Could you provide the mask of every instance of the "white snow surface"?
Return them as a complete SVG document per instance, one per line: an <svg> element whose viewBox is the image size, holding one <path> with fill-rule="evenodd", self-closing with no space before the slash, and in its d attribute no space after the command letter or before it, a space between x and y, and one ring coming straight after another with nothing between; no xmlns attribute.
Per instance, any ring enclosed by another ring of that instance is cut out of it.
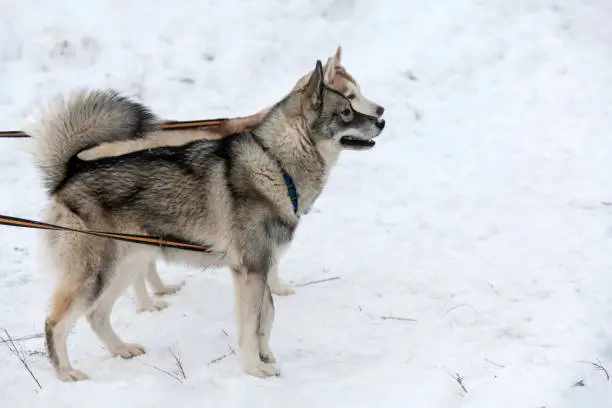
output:
<svg viewBox="0 0 612 408"><path fill-rule="evenodd" d="M187 281L182 291L168 299L171 307L159 313L137 314L131 290L117 302L111 321L122 338L146 345L147 355L128 361L110 358L83 318L68 339L73 363L93 379L76 384L57 381L45 356L43 338L19 341L42 390L4 344L0 344L0 405L7 407L371 407L514 408L605 407L612 401L612 382L590 363L598 361L612 372L612 205L611 173L612 143L612 4L605 0L442 0L438 2L342 0L190 1L64 0L56 2L0 0L0 130L22 129L39 104L80 87L111 87L142 100L164 118L186 120L250 114L280 99L300 77L343 45L345 67L356 77L365 95L385 106L387 126L372 151L344 152L313 212L305 217L281 266L280 278L295 285L333 277L338 279L297 288L296 296L275 299L277 314L271 340L282 376L263 380L244 375L235 354L210 364L236 346L232 281L226 270L199 270L160 263L160 273L167 282ZM52 274L38 256L38 231L0 226L0 326L16 338L42 332L54 282ZM39 219L46 199L24 139L0 139L0 214ZM187 378L179 381L151 366L174 373L176 368L169 348L180 354ZM461 375L464 391L455 377Z"/></svg>

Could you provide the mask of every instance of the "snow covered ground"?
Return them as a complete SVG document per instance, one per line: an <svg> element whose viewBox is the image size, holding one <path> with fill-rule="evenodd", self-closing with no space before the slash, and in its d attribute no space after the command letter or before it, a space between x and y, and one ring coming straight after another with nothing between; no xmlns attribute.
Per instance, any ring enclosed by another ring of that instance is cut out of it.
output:
<svg viewBox="0 0 612 408"><path fill-rule="evenodd" d="M184 120L249 114L277 100L291 88L297 78L343 45L345 65L361 84L365 94L386 107L387 128L371 152L345 152L314 212L306 218L281 266L281 278L295 284L335 277L342 278L298 288L296 296L276 299L277 317L271 340L283 375L265 381L244 375L234 354L210 364L236 346L231 280L226 270L202 271L160 264L161 274L168 282L187 281L165 312L137 315L131 291L118 302L112 318L120 336L146 345L148 354L130 361L109 358L85 322L78 323L70 340L74 365L90 375L93 381L69 384L56 380L44 355L42 338L20 341L41 390L4 345L0 343L0 400L5 407L245 407L425 407L516 408L605 407L612 401L612 383L589 363L599 361L612 372L612 294L611 207L612 109L612 4L605 0L446 0L437 2L344 0L190 1L159 2L116 0L43 2L0 0L0 129L20 129L35 106L55 95L81 86L112 87L142 99L163 117ZM0 327L19 337L41 332L53 281L45 266L37 263L36 231L0 227ZM0 213L38 220L45 199L23 140L0 140ZM174 372L176 368L169 348L180 354L187 378L179 381L150 366ZM454 377L461 375L464 390Z"/></svg>

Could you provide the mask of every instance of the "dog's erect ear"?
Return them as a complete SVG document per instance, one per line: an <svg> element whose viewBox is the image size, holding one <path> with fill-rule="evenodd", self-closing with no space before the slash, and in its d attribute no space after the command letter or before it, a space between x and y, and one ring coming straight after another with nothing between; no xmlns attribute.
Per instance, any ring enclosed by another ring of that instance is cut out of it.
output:
<svg viewBox="0 0 612 408"><path fill-rule="evenodd" d="M335 61L335 57L329 57L324 67L324 80L326 84L331 84L335 76L337 63L336 65Z"/></svg>
<svg viewBox="0 0 612 408"><path fill-rule="evenodd" d="M342 51L341 46L338 46L337 49L336 53L334 57L335 59L335 63L338 65L342 64L341 63Z"/></svg>
<svg viewBox="0 0 612 408"><path fill-rule="evenodd" d="M331 83L334 77L336 72L336 68L340 67L341 63L342 51L341 46L338 46L336 53L328 59L324 67L324 76L326 83Z"/></svg>
<svg viewBox="0 0 612 408"><path fill-rule="evenodd" d="M307 103L310 103L313 108L320 108L322 101L322 97L324 86L324 76L322 64L320 60L317 60L316 66L305 88L304 93L304 97Z"/></svg>

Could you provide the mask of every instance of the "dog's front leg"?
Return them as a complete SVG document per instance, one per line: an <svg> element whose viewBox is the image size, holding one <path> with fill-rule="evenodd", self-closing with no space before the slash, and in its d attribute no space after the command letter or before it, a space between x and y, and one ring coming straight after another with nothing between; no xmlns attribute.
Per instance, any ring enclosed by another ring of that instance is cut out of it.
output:
<svg viewBox="0 0 612 408"><path fill-rule="evenodd" d="M275 357L269 345L269 339L275 316L275 309L272 295L269 284L265 284L264 299L262 306L260 322L257 334L258 335L259 355L260 358L263 362L272 364L277 363Z"/></svg>
<svg viewBox="0 0 612 408"><path fill-rule="evenodd" d="M243 367L248 374L259 377L275 376L280 374L274 363L274 357L268 345L268 341L274 318L274 308L271 294L267 284L265 273L249 270L245 268L231 270L235 289L236 306L238 325L238 339Z"/></svg>

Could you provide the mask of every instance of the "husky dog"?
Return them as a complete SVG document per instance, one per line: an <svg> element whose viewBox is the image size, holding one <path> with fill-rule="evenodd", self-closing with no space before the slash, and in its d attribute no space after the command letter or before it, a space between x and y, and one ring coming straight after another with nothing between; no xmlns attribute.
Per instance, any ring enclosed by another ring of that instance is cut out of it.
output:
<svg viewBox="0 0 612 408"><path fill-rule="evenodd" d="M67 346L67 335L79 317L85 314L91 327L112 355L129 358L145 353L143 346L123 342L110 326L110 314L117 299L144 270L137 265L149 263L160 254L169 262L184 262L201 266L227 266L231 269L234 284L241 362L246 373L259 377L279 375L269 341L275 311L267 276L283 250L291 241L300 218L321 193L331 169L343 149L364 150L373 147L385 124L384 120L355 111L346 97L324 84L322 63L317 61L316 68L304 88L290 94L272 108L261 124L251 131L228 136L219 140L198 140L182 145L140 150L120 156L87 161L78 158L79 151L113 140L137 139L156 131L156 118L147 108L111 91L80 92L44 114L33 132L36 158L51 200L46 207L45 221L77 229L152 235L210 245L210 254L126 242L69 232L43 231L44 242L53 267L59 271L59 279L51 300L51 310L45 321L45 336L48 355L58 377L63 380L83 380L88 376L71 366Z"/></svg>
<svg viewBox="0 0 612 408"><path fill-rule="evenodd" d="M251 130L260 123L269 112L271 108L267 108L257 113L244 117L233 118L219 125L205 129L156 132L143 139L108 142L80 154L79 157L85 160L93 160L98 158L116 156L139 150L164 146L177 146L198 139L217 139L232 134ZM385 108L365 98L358 84L342 64L342 48L338 46L335 54L327 60L323 68L325 85L339 92L351 101L352 109L370 116L382 117ZM146 266L150 272L135 280L133 287L137 306L139 311L154 311L166 308L169 304L162 300L153 300L148 294L145 282L145 277L157 297L174 293L180 289L181 285L164 283L157 272L155 259ZM295 294L295 290L290 286L280 281L276 264L270 272L268 278L268 283L273 294L283 296ZM292 90L294 92L304 87L313 72L309 72L299 79Z"/></svg>
<svg viewBox="0 0 612 408"><path fill-rule="evenodd" d="M85 314L91 327L112 355L130 358L145 353L142 345L123 343L110 326L110 314L117 298L144 272L137 265L150 262L161 253L167 261L186 262L202 266L227 266L231 269L235 291L239 344L244 371L254 376L265 377L279 374L268 342L274 318L274 306L267 277L283 249L290 243L301 216L321 193L331 169L343 149L365 150L374 146L373 139L384 129L384 120L355 111L346 97L324 84L322 63L318 62L305 88L290 94L271 109L260 125L252 130L216 140L198 140L182 145L140 150L120 156L86 161L77 156L83 150L114 140L138 139L157 131L156 118L147 108L110 91L81 92L40 117L38 128L33 130L37 161L51 199L46 208L45 221L79 229L153 235L210 245L212 251L207 254L124 242L70 232L44 231L45 245L52 264L59 271L59 281L52 297L50 313L45 322L45 335L48 355L58 377L63 380L83 380L88 376L71 366L66 343L69 331L81 315Z"/></svg>

